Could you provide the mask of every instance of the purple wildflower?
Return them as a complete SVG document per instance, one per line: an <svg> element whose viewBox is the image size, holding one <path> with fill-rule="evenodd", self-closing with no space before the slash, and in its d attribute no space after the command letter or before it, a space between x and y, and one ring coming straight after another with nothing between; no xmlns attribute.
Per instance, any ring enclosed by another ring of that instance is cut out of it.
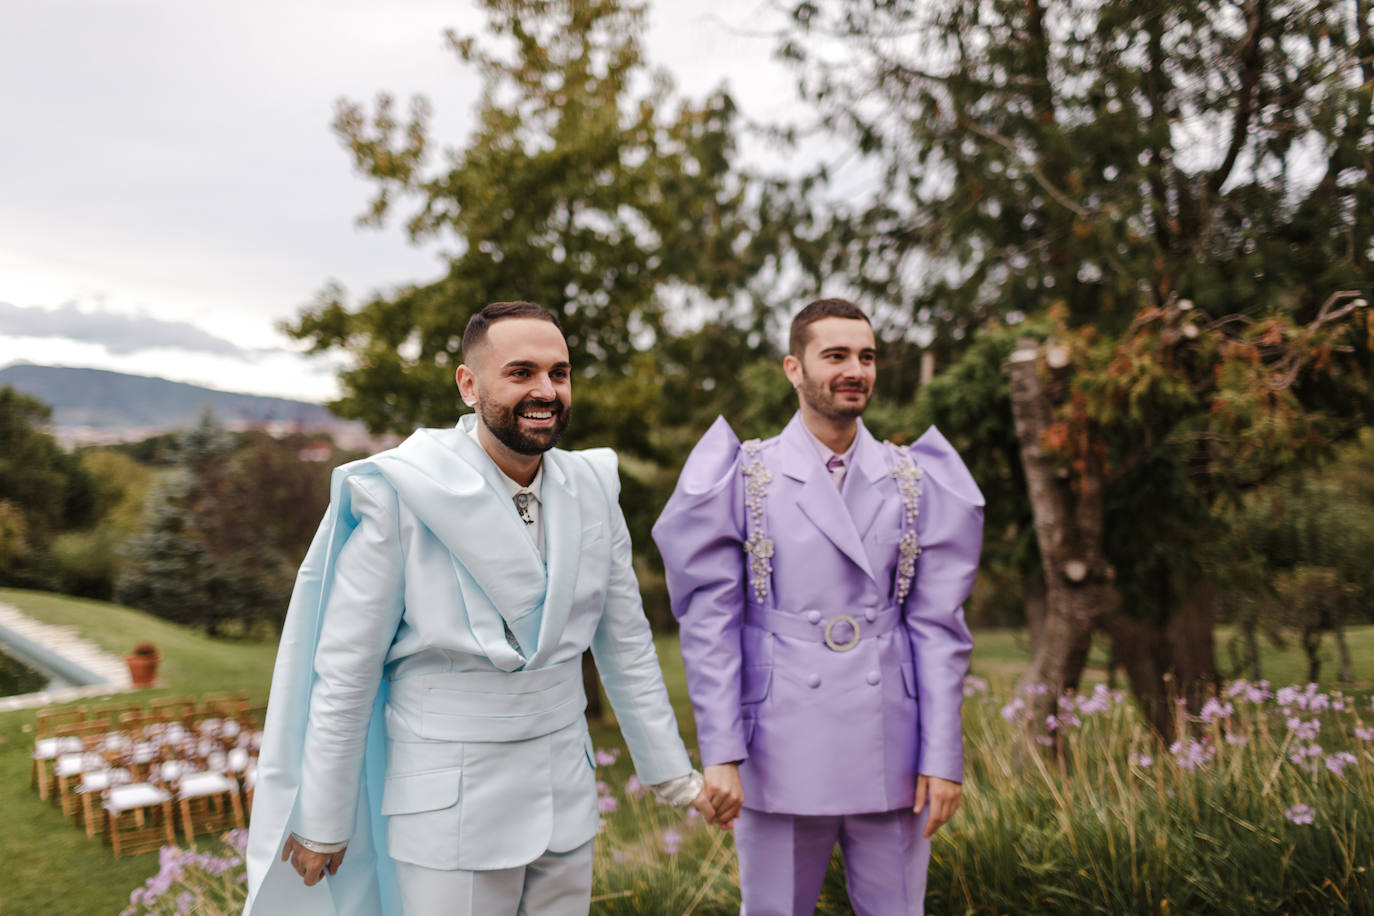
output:
<svg viewBox="0 0 1374 916"><path fill-rule="evenodd" d="M963 687L963 694L966 696L971 696L975 694L986 694L989 689L987 681L979 677L972 675L967 675L964 680Z"/></svg>
<svg viewBox="0 0 1374 916"><path fill-rule="evenodd" d="M1179 767L1187 771L1193 771L1210 762L1215 754L1215 748L1208 742L1189 738L1186 744L1180 741L1173 742L1169 750L1174 756Z"/></svg>
<svg viewBox="0 0 1374 916"><path fill-rule="evenodd" d="M1100 683L1095 686L1091 696L1086 698L1080 698L1077 705L1078 712L1087 716L1091 716L1106 712L1110 709L1113 700L1112 692L1107 689L1105 685Z"/></svg>
<svg viewBox="0 0 1374 916"><path fill-rule="evenodd" d="M1203 723L1210 724L1216 720L1230 717L1234 711L1233 705L1229 702L1223 704L1215 698L1210 698L1200 711L1199 718Z"/></svg>
<svg viewBox="0 0 1374 916"><path fill-rule="evenodd" d="M1303 741L1313 741L1321 730L1321 724L1319 719L1303 720L1296 716L1291 716L1286 721L1286 725L1293 732L1296 739Z"/></svg>
<svg viewBox="0 0 1374 916"><path fill-rule="evenodd" d="M1011 722L1019 718L1026 707L1025 699L1016 696L1011 702L1001 708L1001 715L1006 721Z"/></svg>
<svg viewBox="0 0 1374 916"><path fill-rule="evenodd" d="M1228 744L1234 746L1241 746L1248 743L1248 737L1238 732L1227 732L1224 737Z"/></svg>
<svg viewBox="0 0 1374 916"><path fill-rule="evenodd" d="M1309 825L1314 823L1315 817L1315 813L1312 808L1304 804L1296 804L1285 811L1285 816L1290 822L1300 825Z"/></svg>
<svg viewBox="0 0 1374 916"><path fill-rule="evenodd" d="M619 754L619 749L615 749L607 750L599 748L595 750L594 759L597 766L608 766L613 764L617 761Z"/></svg>
<svg viewBox="0 0 1374 916"><path fill-rule="evenodd" d="M597 799L597 805L599 813L604 814L610 813L616 810L618 802L613 796L602 796Z"/></svg>
<svg viewBox="0 0 1374 916"><path fill-rule="evenodd" d="M1354 730L1356 737L1363 741L1370 741L1374 740L1374 728L1356 726Z"/></svg>
<svg viewBox="0 0 1374 916"><path fill-rule="evenodd" d="M1315 773L1318 768L1317 758L1321 756L1323 752L1320 746L1315 744L1297 745L1289 752L1289 758L1292 762L1308 772Z"/></svg>
<svg viewBox="0 0 1374 916"><path fill-rule="evenodd" d="M643 797L648 790L633 773L628 779L625 785L625 792L628 797L637 799Z"/></svg>
<svg viewBox="0 0 1374 916"><path fill-rule="evenodd" d="M669 855L675 855L678 851L682 842L682 837L680 833L670 828L663 831L662 838L662 843L664 851Z"/></svg>
<svg viewBox="0 0 1374 916"><path fill-rule="evenodd" d="M1129 758L1131 765L1143 769L1147 769L1151 767L1153 763L1153 759L1150 755L1143 753L1132 753Z"/></svg>
<svg viewBox="0 0 1374 916"><path fill-rule="evenodd" d="M1340 751L1327 756L1325 762L1326 768L1339 777L1343 777L1343 771L1346 766L1357 764L1357 759L1353 754L1344 751Z"/></svg>
<svg viewBox="0 0 1374 916"><path fill-rule="evenodd" d="M604 781L598 780L596 783L596 792L599 797L610 795L610 790L608 786Z"/></svg>

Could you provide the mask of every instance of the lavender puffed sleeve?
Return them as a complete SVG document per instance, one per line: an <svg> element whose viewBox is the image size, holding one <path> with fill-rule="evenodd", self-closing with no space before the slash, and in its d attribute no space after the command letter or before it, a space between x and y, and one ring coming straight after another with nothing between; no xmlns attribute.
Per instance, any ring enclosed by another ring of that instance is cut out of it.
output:
<svg viewBox="0 0 1374 916"><path fill-rule="evenodd" d="M920 473L916 532L920 553L916 559L914 579L904 603L904 615L915 660L920 734L917 773L962 782L963 772L961 709L964 683L973 641L962 609L976 578L982 542L984 497L958 453L938 430L932 426L909 450Z"/></svg>
<svg viewBox="0 0 1374 916"><path fill-rule="evenodd" d="M741 713L741 620L745 601L744 512L740 464L740 442L724 418L718 418L690 453L673 494L653 528L653 536L663 558L672 610L680 625L680 641L703 766L742 760L747 756Z"/></svg>

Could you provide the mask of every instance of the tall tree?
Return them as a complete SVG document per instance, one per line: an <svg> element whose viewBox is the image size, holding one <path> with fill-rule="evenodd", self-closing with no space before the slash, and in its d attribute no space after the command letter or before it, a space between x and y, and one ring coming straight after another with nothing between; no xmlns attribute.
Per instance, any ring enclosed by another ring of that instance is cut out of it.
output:
<svg viewBox="0 0 1374 916"><path fill-rule="evenodd" d="M48 551L53 535L86 524L94 515L97 496L94 482L77 457L63 450L44 428L51 415L50 407L7 386L0 388L0 583L47 588L53 585Z"/></svg>
<svg viewBox="0 0 1374 916"><path fill-rule="evenodd" d="M446 241L448 272L440 281L377 295L350 311L339 288L331 287L287 331L316 351L343 350L353 363L339 375L345 392L334 409L365 421L371 429L407 432L417 424L450 425L458 408L452 379L466 318L492 300L528 298L560 313L577 370L591 397L578 399L579 411L594 412L625 374L654 384L655 367L635 357L664 336L667 301L688 309L739 296L776 247L776 232L756 216L763 191L735 169L734 105L723 92L696 103L676 100L666 76L649 68L642 54L643 6L631 0L481 0L489 22L485 40L448 33L449 44L463 62L478 69L484 85L474 131L464 148L445 152L443 164L429 168L429 103L414 99L403 124L390 97L381 95L370 117L358 103L341 101L334 126L362 173L378 187L364 222L379 223L408 199L416 204L405 225L412 238ZM573 437L595 428L634 447L635 429L616 416L575 423ZM736 302L749 319L748 301Z"/></svg>
<svg viewBox="0 0 1374 916"><path fill-rule="evenodd" d="M1374 135L1370 121L1374 54L1369 3L1320 0L1164 2L1003 0L808 0L790 5L794 20L785 45L824 124L849 140L877 177L871 199L836 203L822 272L848 272L870 297L899 301L913 327L925 328L942 363L952 360L971 334L993 335L965 359L1010 355L1017 324L1034 343L1009 364L1009 388L985 392L984 406L1016 404L1016 449L1030 492L994 488L990 499L1015 501L1021 510L988 535L990 546L1022 544L1034 521L1036 550L1046 569L1053 646L1039 646L1033 675L1058 689L1075 686L1091 627L1110 620L1119 651L1133 661L1136 687L1164 729L1163 672L1201 683L1211 676L1209 603L1191 554L1211 532L1215 501L1316 452L1315 427L1349 433L1368 412L1369 341L1344 329L1365 320L1340 289L1369 296L1374 245ZM971 451L983 467L1004 465L1013 417L1003 414L1005 426ZM931 386L931 410L959 407L947 389ZM1254 430L1220 428L1240 416L1257 425ZM988 475L993 486L1022 484L1006 473ZM1298 350L1321 344L1312 360Z"/></svg>

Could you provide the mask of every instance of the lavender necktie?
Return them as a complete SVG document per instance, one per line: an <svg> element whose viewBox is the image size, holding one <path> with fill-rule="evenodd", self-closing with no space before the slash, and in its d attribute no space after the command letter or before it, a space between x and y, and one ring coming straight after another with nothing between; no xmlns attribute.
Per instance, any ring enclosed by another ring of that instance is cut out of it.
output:
<svg viewBox="0 0 1374 916"><path fill-rule="evenodd" d="M826 461L826 468L830 473L833 481L837 487L840 487L843 477L845 462L843 458L837 455L833 455Z"/></svg>

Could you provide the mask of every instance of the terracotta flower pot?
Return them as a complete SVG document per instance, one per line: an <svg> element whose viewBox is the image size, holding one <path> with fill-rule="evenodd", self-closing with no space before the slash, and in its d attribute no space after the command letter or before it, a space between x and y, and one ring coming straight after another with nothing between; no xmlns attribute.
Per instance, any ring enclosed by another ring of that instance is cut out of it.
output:
<svg viewBox="0 0 1374 916"><path fill-rule="evenodd" d="M155 680L160 657L155 651L149 652L137 650L124 658L128 666L133 686L138 687L145 687L152 686Z"/></svg>

